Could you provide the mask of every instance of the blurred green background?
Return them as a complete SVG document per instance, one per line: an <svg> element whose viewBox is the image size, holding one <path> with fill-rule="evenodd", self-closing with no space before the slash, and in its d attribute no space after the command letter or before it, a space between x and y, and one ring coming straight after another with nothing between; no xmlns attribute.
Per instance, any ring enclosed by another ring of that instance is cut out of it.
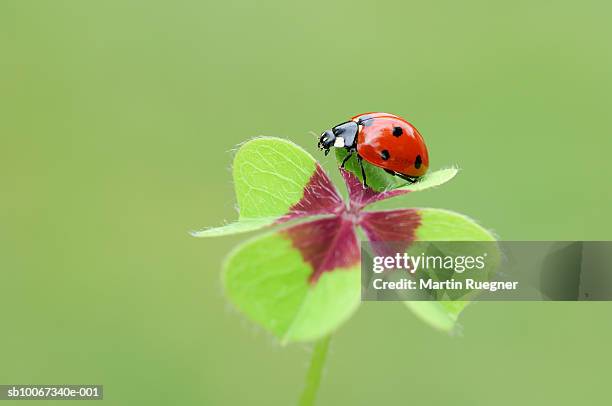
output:
<svg viewBox="0 0 612 406"><path fill-rule="evenodd" d="M458 163L463 170L458 178L444 187L405 198L406 205L448 208L470 215L507 240L611 239L612 59L611 3L602 1L321 1L50 1L1 0L0 5L0 383L104 383L107 405L290 405L300 392L309 356L308 345L281 346L230 308L223 295L218 274L223 257L243 236L209 240L192 239L186 231L219 224L237 217L229 167L235 145L255 135L283 135L308 149L333 172L334 161L316 152L314 135L358 112L387 111L407 117L427 139L433 169ZM612 305L605 303L478 303L462 315L463 336L449 338L425 326L398 303L367 303L336 335L319 399L321 405L351 404L566 405L609 402L610 343L612 339Z"/></svg>

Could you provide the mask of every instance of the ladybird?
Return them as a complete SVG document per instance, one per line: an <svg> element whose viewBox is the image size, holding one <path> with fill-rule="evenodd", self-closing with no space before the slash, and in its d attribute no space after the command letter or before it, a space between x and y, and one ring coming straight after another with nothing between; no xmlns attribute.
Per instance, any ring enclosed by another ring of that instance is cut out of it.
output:
<svg viewBox="0 0 612 406"><path fill-rule="evenodd" d="M367 187L366 175L363 165L363 160L411 183L415 182L428 171L429 163L428 151L422 136L414 126L402 118L392 114L380 112L372 112L354 116L350 120L337 125L321 134L318 146L327 155L332 147L339 148L345 148L348 152L341 165L342 169L351 157L355 154L361 169L364 187Z"/></svg>

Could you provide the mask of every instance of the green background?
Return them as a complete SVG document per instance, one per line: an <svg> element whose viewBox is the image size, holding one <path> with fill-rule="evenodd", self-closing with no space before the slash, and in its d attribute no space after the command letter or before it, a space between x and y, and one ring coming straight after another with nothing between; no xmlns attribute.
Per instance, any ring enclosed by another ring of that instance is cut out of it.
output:
<svg viewBox="0 0 612 406"><path fill-rule="evenodd" d="M293 403L301 389L309 354L308 345L282 347L232 309L223 296L219 275L222 258L243 236L206 240L191 239L186 231L236 218L229 165L235 145L255 135L284 136L305 147L333 171L333 157L323 158L315 148L315 135L354 114L372 110L393 112L409 119L427 139L433 169L457 163L463 169L457 179L440 188L404 198L405 205L448 208L472 216L507 240L611 239L611 174L612 30L609 1L351 1L86 1L0 0L0 383L104 383L108 405L284 405ZM321 405L351 404L566 405L608 402L612 306L606 303L479 303L467 309L461 319L463 336L449 337L428 328L398 303L367 303L336 335L319 399Z"/></svg>

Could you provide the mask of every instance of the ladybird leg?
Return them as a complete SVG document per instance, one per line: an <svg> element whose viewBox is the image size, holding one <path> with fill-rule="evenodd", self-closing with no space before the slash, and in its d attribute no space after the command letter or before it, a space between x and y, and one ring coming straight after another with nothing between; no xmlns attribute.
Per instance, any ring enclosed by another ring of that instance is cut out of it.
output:
<svg viewBox="0 0 612 406"><path fill-rule="evenodd" d="M363 159L358 153L357 156L358 162L360 167L363 180L363 186L364 188L368 188L366 176L366 173L363 164Z"/></svg>
<svg viewBox="0 0 612 406"><path fill-rule="evenodd" d="M405 180L411 184L416 183L419 179L419 177L414 177L406 175L401 174L396 172L395 175L396 176L404 180Z"/></svg>
<svg viewBox="0 0 612 406"><path fill-rule="evenodd" d="M345 158L343 160L341 164L340 168L344 169L346 162L352 157L353 153L353 151L349 151Z"/></svg>

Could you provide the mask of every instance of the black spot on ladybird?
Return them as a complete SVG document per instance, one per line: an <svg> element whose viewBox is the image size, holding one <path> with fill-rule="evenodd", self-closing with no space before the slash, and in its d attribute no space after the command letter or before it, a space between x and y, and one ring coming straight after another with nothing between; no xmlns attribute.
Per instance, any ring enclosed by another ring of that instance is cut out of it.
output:
<svg viewBox="0 0 612 406"><path fill-rule="evenodd" d="M421 167L422 163L422 159L420 155L417 155L414 166L415 166L416 169L419 169Z"/></svg>
<svg viewBox="0 0 612 406"><path fill-rule="evenodd" d="M392 132L393 136L398 137L400 137L403 133L403 129L401 127L397 126L395 127L394 127Z"/></svg>
<svg viewBox="0 0 612 406"><path fill-rule="evenodd" d="M386 161L387 160L389 159L390 155L389 151L387 150L382 150L380 154L381 158Z"/></svg>

